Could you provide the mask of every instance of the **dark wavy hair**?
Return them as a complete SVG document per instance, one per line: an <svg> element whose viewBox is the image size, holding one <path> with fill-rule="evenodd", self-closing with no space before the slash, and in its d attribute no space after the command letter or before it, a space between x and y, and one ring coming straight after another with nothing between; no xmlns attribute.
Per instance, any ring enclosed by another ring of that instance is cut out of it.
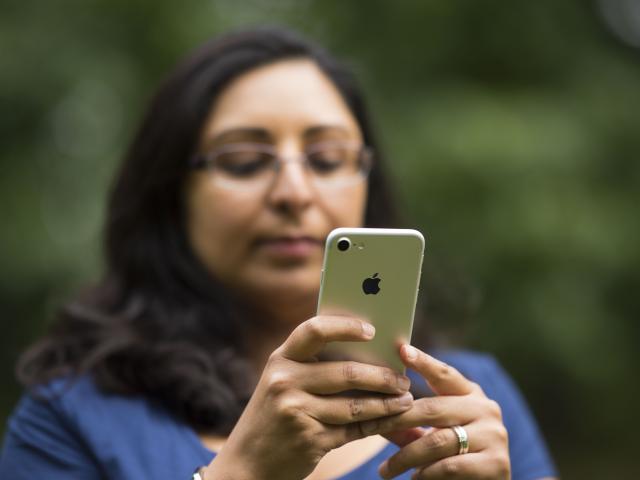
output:
<svg viewBox="0 0 640 480"><path fill-rule="evenodd" d="M188 160L195 152L203 124L214 101L227 84L241 74L262 65L294 57L312 59L335 85L358 122L366 144L376 152L374 165L370 174L365 219L366 226L397 226L398 220L382 156L375 139L361 94L349 71L322 48L283 28L269 27L236 32L213 39L193 52L166 78L154 96L119 170L109 195L104 236L105 272L100 281L61 309L49 332L26 351L18 361L17 374L23 386L32 387L59 377L75 378L89 372L102 390L122 394L141 394L160 402L176 415L200 431L228 434L245 406L255 386L243 349L240 333L243 319L231 296L194 256L186 236L183 188L189 169Z"/></svg>

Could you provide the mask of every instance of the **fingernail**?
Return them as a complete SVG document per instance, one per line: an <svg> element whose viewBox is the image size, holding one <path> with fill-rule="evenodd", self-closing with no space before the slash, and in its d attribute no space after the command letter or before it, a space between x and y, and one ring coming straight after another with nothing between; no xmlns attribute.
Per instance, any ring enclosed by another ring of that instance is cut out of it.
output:
<svg viewBox="0 0 640 480"><path fill-rule="evenodd" d="M404 407L411 406L413 402L413 397L411 393L407 392L398 398L398 402L399 406Z"/></svg>
<svg viewBox="0 0 640 480"><path fill-rule="evenodd" d="M408 359L411 360L415 360L418 356L418 352L413 346L409 345L405 345L405 353Z"/></svg>
<svg viewBox="0 0 640 480"><path fill-rule="evenodd" d="M365 336L372 338L375 334L375 327L372 325L368 323L364 323L363 325L363 329Z"/></svg>
<svg viewBox="0 0 640 480"><path fill-rule="evenodd" d="M410 382L411 383L409 378L405 376L398 376L397 379L397 384L400 389L404 390L408 390L410 386Z"/></svg>

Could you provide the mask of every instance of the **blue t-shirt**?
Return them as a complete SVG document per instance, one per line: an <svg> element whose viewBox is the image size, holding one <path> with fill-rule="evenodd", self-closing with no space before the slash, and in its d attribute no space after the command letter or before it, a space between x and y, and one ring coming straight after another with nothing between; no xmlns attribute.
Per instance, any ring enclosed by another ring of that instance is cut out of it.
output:
<svg viewBox="0 0 640 480"><path fill-rule="evenodd" d="M215 454L204 446L193 429L175 418L158 404L140 396L125 396L105 394L97 389L90 377L84 376L69 387L64 380L54 381L39 391L50 398L46 402L25 393L9 420L0 458L0 478L16 480L103 479L189 479L195 467L209 463ZM513 382L491 356L463 351L446 351L434 355L460 370L466 377L481 385L486 395L501 404L505 426L508 431L513 480L528 480L557 475L555 469L533 417ZM391 443L363 464L338 479L355 480L378 479L377 469L380 464L400 448ZM413 383L426 391L424 381L416 372L408 371ZM410 479L411 471L395 478Z"/></svg>

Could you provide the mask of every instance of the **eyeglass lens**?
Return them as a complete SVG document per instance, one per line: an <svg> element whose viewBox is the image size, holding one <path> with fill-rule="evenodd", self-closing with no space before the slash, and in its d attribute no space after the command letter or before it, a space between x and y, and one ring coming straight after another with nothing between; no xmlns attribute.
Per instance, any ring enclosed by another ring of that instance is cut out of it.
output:
<svg viewBox="0 0 640 480"><path fill-rule="evenodd" d="M215 180L228 186L240 188L256 188L272 183L283 161L270 146L245 144L236 146L230 146L218 152L212 160L213 174ZM366 173L366 167L362 147L348 144L332 143L309 148L304 157L304 164L309 175L313 181L322 185L339 185L359 181Z"/></svg>

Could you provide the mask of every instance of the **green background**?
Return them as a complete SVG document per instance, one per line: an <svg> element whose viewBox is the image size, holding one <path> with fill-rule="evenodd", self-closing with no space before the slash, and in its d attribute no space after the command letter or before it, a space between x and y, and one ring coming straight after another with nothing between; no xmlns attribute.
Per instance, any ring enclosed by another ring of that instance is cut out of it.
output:
<svg viewBox="0 0 640 480"><path fill-rule="evenodd" d="M632 0L403 1L235 0L170 2L130 0L3 1L0 23L0 271L0 377L0 419L5 420L20 394L12 372L18 353L44 331L57 306L100 272L100 235L105 196L111 177L150 96L164 74L190 49L210 36L240 26L270 23L287 24L317 39L351 64L364 86L412 226L420 228L428 238L423 290L430 298L429 314L441 341L494 353L520 385L537 416L564 478L631 478L640 471L631 435L638 432L640 309L639 189L640 115L640 2Z"/></svg>

